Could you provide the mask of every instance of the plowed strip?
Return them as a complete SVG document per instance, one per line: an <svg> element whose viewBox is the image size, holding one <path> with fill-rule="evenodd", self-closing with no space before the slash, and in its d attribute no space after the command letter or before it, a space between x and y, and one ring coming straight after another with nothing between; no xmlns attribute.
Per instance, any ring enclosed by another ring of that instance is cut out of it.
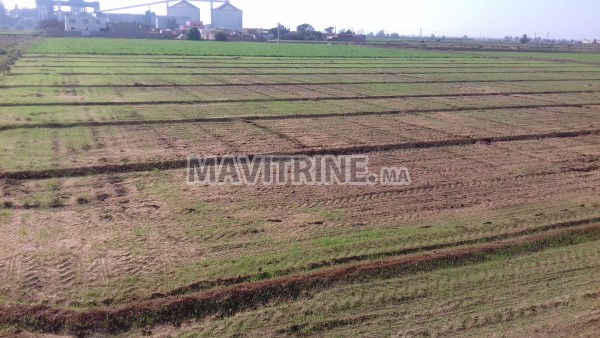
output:
<svg viewBox="0 0 600 338"><path fill-rule="evenodd" d="M96 102L89 101L85 102L58 102L36 103L0 103L0 107L27 107L50 106L125 106L151 104L156 105L193 104L228 103L250 103L273 102L295 102L318 101L332 101L355 100L380 99L424 98L466 97L485 97L523 95L565 94L587 94L600 93L600 90L580 90L578 91L551 91L529 92L503 92L481 93L430 94L396 95L375 95L328 97L305 97L275 98L236 99L210 100L194 100L182 101L178 100L168 101L118 101Z"/></svg>
<svg viewBox="0 0 600 338"><path fill-rule="evenodd" d="M557 138L569 138L600 134L600 128L591 130L558 132L487 137L474 138L470 137L431 141L410 142L390 144L357 146L321 149L307 149L284 153L276 155L305 155L309 156L328 155L336 156L408 149L417 149L441 147L469 145L481 142L503 142ZM120 173L146 171L157 169L164 170L186 168L188 159L180 159L167 161L147 162L113 165L68 168L34 171L19 171L0 173L0 179L4 178L21 180L34 179L42 179L93 175L113 173ZM245 154L251 159L257 156L269 154ZM590 170L590 168L581 168L581 170Z"/></svg>
<svg viewBox="0 0 600 338"><path fill-rule="evenodd" d="M187 75L195 76L214 75L296 75L334 75L339 72L244 72L240 73L232 72L174 72L172 73L162 72L156 75L170 75L174 76ZM443 74L479 74L502 73L507 73L506 69L496 71L458 71L424 72L363 72L342 72L346 75L361 75L365 74L376 75L409 75L413 74L420 75L434 74L438 75ZM65 72L51 73L29 72L21 72L17 73L8 73L4 75L9 76L32 75L62 75L66 76L79 75L126 75L131 76L148 74L144 73L121 72L117 73L97 72ZM527 71L520 72L512 70L510 73L526 74L551 73L600 73L600 70L561 70L545 71L541 70L533 72Z"/></svg>
<svg viewBox="0 0 600 338"><path fill-rule="evenodd" d="M218 122L250 121L269 120L287 120L292 119L344 117L383 115L397 115L406 114L425 113L478 111L483 109L488 110L504 110L509 109L513 110L543 108L576 108L600 106L600 102L595 103L577 104L543 104L527 105L505 106L488 106L484 108L478 107L465 107L425 109L413 109L404 111L400 110L361 112L328 113L316 114L271 115L204 118L182 119L156 120L133 120L111 121L99 121L67 123L29 123L0 126L0 131L16 129L41 128L61 128L84 127L117 126L144 125L169 124L203 123Z"/></svg>
<svg viewBox="0 0 600 338"><path fill-rule="evenodd" d="M51 60L52 64L46 63L49 60L35 60L46 57L38 56L24 56L20 62L33 65L43 63L39 66L47 66L52 67L58 64L70 67L78 63L103 62L111 63L102 67L120 67L113 65L136 63L138 67L150 66L161 65L176 65L180 64L187 65L210 64L222 64L226 65L230 64L243 65L270 65L277 61L277 65L316 65L321 64L322 60L317 59L309 62L302 61L292 62L266 57L257 62L253 62L248 59L222 58L215 59L197 58L182 58L189 61L179 61L179 58L175 59L135 58L128 60L117 59L112 57L104 58L86 58L60 57L55 60ZM428 62L417 59L403 59L400 61L384 63L379 61L375 62L361 62L339 61L327 60L327 65L409 65L413 64L424 65L492 65L496 66L501 65L527 65L531 64L540 65L540 62L525 62L521 61L501 62L488 61L484 62L454 62L448 63L447 61L441 62ZM62 59L74 59L66 61ZM232 62L222 62L224 61L234 61Z"/></svg>
<svg viewBox="0 0 600 338"><path fill-rule="evenodd" d="M589 218L549 224L540 227L521 230L514 232L448 243L429 245L375 254L350 256L314 263L309 266L299 267L290 270L273 272L271 275L279 276L300 273L304 271L362 261L414 254L421 252L449 249L464 246L481 244L517 238L523 236L536 234L557 229L567 229L590 224L600 223L600 217ZM261 273L253 275L241 276L226 279L208 280L198 282L169 291L166 295L171 296L180 295L192 292L205 290L221 286L229 286L267 278L268 274Z"/></svg>
<svg viewBox="0 0 600 338"><path fill-rule="evenodd" d="M362 279L390 277L409 272L435 269L482 261L496 254L517 255L524 252L531 252L554 246L568 244L597 237L600 233L600 225L596 224L582 227L553 231L515 240L500 242L436 253L408 256L345 266L304 275L290 276L264 281L249 283L194 295L174 297L137 303L119 307L82 311L55 309L46 306L12 305L4 305L0 307L0 323L37 331L52 333L82 334L95 332L110 333L125 332L133 328L162 323L178 323L191 318L204 318L211 315L230 315L274 301L296 299L302 296L303 292L332 286L337 283L350 282Z"/></svg>
<svg viewBox="0 0 600 338"><path fill-rule="evenodd" d="M305 87L329 85L349 85L372 84L429 84L452 83L503 83L542 82L562 82L581 81L581 79L572 78L574 79L512 79L484 80L422 80L416 79L413 81L357 81L341 82L337 81L304 83L300 81L296 82L250 83L214 83L182 84L167 83L157 84L124 84L86 85L79 84L75 85L71 84L41 85L12 85L0 86L0 89L19 88L71 88L75 86L79 88L154 88L177 87L232 87L277 86L294 86L301 85ZM600 78L586 78L585 81L600 81Z"/></svg>
<svg viewBox="0 0 600 338"><path fill-rule="evenodd" d="M456 67L454 63L450 67L445 64L439 64L436 66L426 66L406 64L359 64L362 66L339 64L335 66L325 65L321 65L316 62L305 67L297 67L286 65L280 65L262 64L264 67L250 67L246 65L204 65L198 66L180 65L168 67L178 69L242 69L255 68L262 69L304 69L308 68L313 69L383 69L396 68L400 69L404 68L417 69L445 69L449 68L458 69L481 68L482 67L474 67L468 64L466 66L463 64ZM507 67L503 65L486 64L486 68L490 68L495 69L500 68L523 69L547 69L547 65L526 64L514 65ZM76 66L54 65L29 65L28 68L99 68L99 65L80 65ZM112 68L152 68L154 65L143 65L121 66L102 65L101 67L109 69ZM303 65L301 64L292 64L295 65Z"/></svg>

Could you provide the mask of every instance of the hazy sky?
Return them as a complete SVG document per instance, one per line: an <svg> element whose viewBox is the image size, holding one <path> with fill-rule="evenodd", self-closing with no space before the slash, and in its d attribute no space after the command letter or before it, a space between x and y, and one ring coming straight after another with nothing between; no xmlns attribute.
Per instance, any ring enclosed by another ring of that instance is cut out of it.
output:
<svg viewBox="0 0 600 338"><path fill-rule="evenodd" d="M419 28L423 28L423 35L472 36L503 37L507 35L537 34L545 37L548 32L551 38L600 38L600 0L394 0L388 0L355 2L334 0L231 0L233 4L244 11L244 27L274 27L278 21L290 28L305 22L312 24L317 29L321 30L329 26L334 26L368 32L383 29L390 32L396 31L402 35L419 34ZM120 7L124 4L139 4L152 2L157 0L100 0L102 9ZM16 2L20 7L35 7L35 0L3 0L11 9ZM210 12L208 3L193 2L201 8L202 19L206 23L210 23ZM159 14L166 12L165 5L154 5L151 9ZM147 7L136 10L142 13Z"/></svg>

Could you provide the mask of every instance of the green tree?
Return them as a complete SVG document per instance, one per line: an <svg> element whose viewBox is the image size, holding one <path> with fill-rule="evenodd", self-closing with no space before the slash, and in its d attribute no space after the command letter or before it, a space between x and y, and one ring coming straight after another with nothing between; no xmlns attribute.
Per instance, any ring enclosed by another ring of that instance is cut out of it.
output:
<svg viewBox="0 0 600 338"><path fill-rule="evenodd" d="M201 34L199 30L195 27L193 27L186 32L186 36L187 40L199 41L202 40Z"/></svg>
<svg viewBox="0 0 600 338"><path fill-rule="evenodd" d="M308 35L315 30L313 26L309 24L305 23L298 26L297 27L297 32L303 35Z"/></svg>
<svg viewBox="0 0 600 338"><path fill-rule="evenodd" d="M215 33L214 37L216 41L220 41L225 42L223 41L228 41L228 37L227 33L220 31Z"/></svg>
<svg viewBox="0 0 600 338"><path fill-rule="evenodd" d="M323 33L315 30L313 26L309 24L306 23L301 25L297 26L297 34L289 34L290 39L301 40L322 40L323 38Z"/></svg>
<svg viewBox="0 0 600 338"><path fill-rule="evenodd" d="M273 35L276 39L278 38L282 38L287 34L290 32L290 28L286 28L284 25L280 24L277 25L279 26L269 29L269 33ZM279 37L278 35L279 33Z"/></svg>
<svg viewBox="0 0 600 338"><path fill-rule="evenodd" d="M324 34L322 32L318 31L313 31L310 36L310 39L313 40L323 40Z"/></svg>
<svg viewBox="0 0 600 338"><path fill-rule="evenodd" d="M285 39L290 40L304 40L305 38L305 36L297 32L291 32L285 35Z"/></svg>
<svg viewBox="0 0 600 338"><path fill-rule="evenodd" d="M328 27L324 30L328 35L332 35L335 29L334 27Z"/></svg>
<svg viewBox="0 0 600 338"><path fill-rule="evenodd" d="M520 42L524 44L525 43L527 43L531 41L531 38L526 35L528 34L524 34L520 39Z"/></svg>
<svg viewBox="0 0 600 338"><path fill-rule="evenodd" d="M170 18L165 21L165 28L173 30L177 30L179 27L176 20L172 18Z"/></svg>

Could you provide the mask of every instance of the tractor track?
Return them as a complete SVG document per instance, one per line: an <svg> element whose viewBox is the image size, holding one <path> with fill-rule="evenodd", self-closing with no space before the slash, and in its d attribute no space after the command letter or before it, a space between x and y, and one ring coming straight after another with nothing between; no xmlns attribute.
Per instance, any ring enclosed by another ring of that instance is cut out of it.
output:
<svg viewBox="0 0 600 338"><path fill-rule="evenodd" d="M371 192L339 197L323 199L316 199L309 201L283 205L260 205L255 208L258 210L263 210L271 212L279 211L292 210L299 208L308 208L337 207L350 205L384 198L391 199L413 196L427 193L445 191L450 191L457 188L490 187L507 183L513 183L518 185L522 185L528 181L549 179L558 180L566 175L582 171L582 168L574 167L576 168L566 168L559 171L549 171L506 177L501 177L491 178L487 180L477 180L465 182L456 182L437 184L429 184L412 187L396 188L388 189L384 191ZM589 171L597 170L599 168L590 167Z"/></svg>

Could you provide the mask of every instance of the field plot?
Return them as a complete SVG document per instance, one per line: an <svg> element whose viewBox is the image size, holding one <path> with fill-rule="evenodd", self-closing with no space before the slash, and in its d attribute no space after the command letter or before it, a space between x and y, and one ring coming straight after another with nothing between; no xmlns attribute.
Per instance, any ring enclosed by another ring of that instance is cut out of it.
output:
<svg viewBox="0 0 600 338"><path fill-rule="evenodd" d="M364 46L293 45L85 39L39 39L0 79L0 334L23 332L93 336L348 336L593 336L600 328L600 70L593 56L558 54L553 58L530 54L478 54L405 51ZM407 167L413 180L410 186L187 185L185 168L187 156L192 155L368 155L371 173L388 166ZM64 54L65 44L76 46Z"/></svg>
<svg viewBox="0 0 600 338"><path fill-rule="evenodd" d="M33 37L27 34L0 34L0 72L4 73L4 71L8 70L13 62L21 56L22 51L30 45L33 39ZM1 76L5 74L0 75Z"/></svg>

